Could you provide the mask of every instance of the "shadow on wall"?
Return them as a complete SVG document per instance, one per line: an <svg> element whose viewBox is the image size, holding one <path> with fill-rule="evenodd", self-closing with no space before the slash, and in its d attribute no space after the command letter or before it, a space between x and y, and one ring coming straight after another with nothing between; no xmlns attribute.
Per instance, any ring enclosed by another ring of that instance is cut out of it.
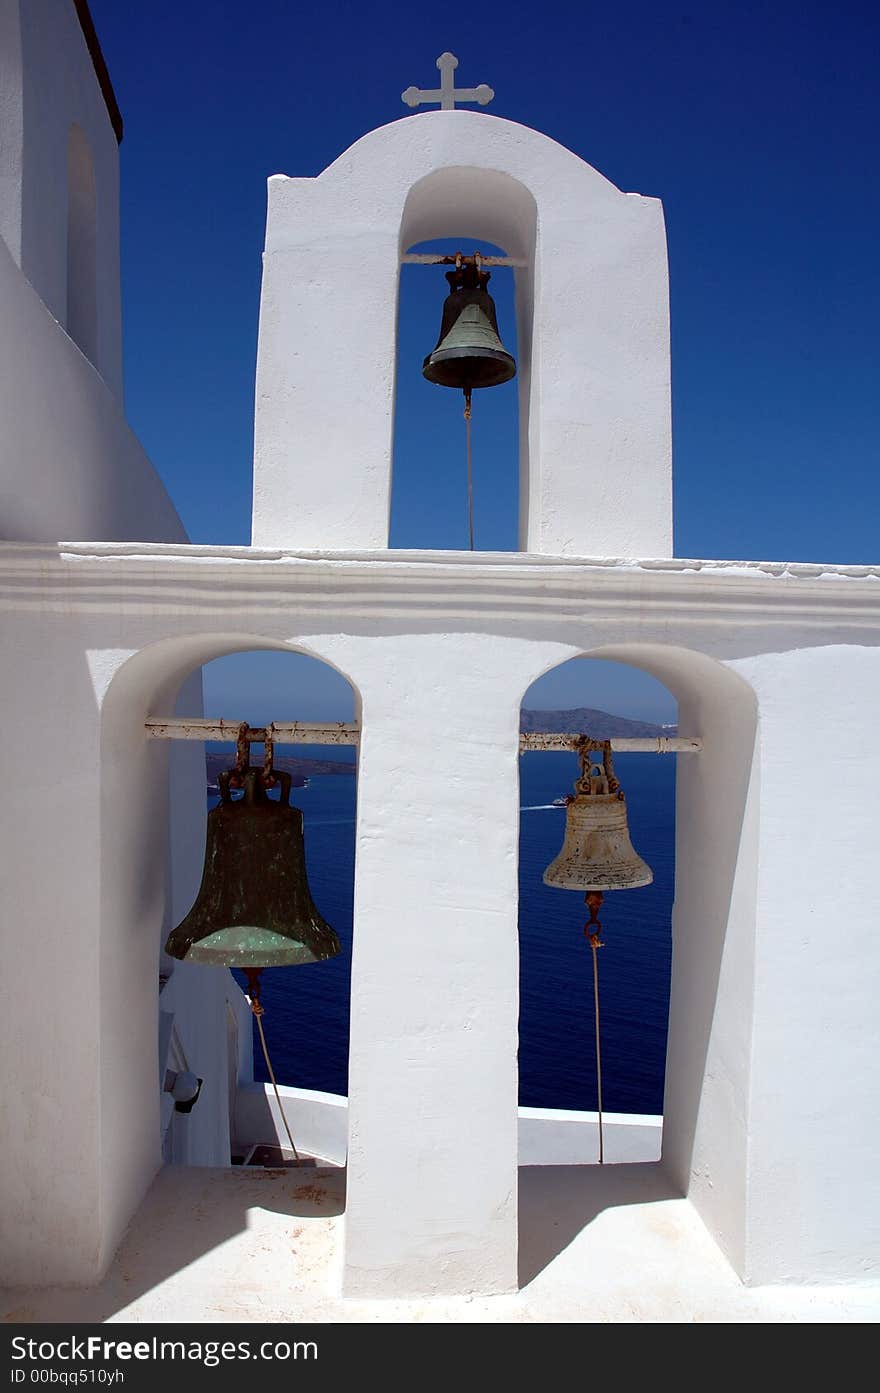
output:
<svg viewBox="0 0 880 1393"><path fill-rule="evenodd" d="M596 1166L524 1167L519 1170L519 1287L526 1287L593 1222L606 1210L634 1204L646 1204L680 1197L680 1192L658 1163L600 1167Z"/></svg>
<svg viewBox="0 0 880 1393"><path fill-rule="evenodd" d="M68 132L68 217L67 240L67 332L88 359L98 367L97 261L96 202L95 178L92 157L86 136L80 127L74 123Z"/></svg>

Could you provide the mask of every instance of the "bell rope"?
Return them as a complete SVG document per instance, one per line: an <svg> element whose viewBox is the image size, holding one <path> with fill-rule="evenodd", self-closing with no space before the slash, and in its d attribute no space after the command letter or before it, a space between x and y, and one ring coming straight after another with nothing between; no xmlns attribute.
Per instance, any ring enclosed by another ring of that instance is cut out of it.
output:
<svg viewBox="0 0 880 1393"><path fill-rule="evenodd" d="M248 980L250 1006L258 1028L264 1059L269 1074L279 1111L292 1150L297 1163L301 1159L293 1139L280 1096L270 1058L262 1022L264 1011L260 995L260 976L262 969L244 969Z"/></svg>
<svg viewBox="0 0 880 1393"><path fill-rule="evenodd" d="M598 919L598 911L604 899L602 892L595 891L585 894L585 901L590 911L590 919L584 927L584 935L590 945L592 953L596 1061L599 1164L604 1164L602 1080L600 1029L600 1006L597 950L604 945L599 937L602 925Z"/></svg>
<svg viewBox="0 0 880 1393"><path fill-rule="evenodd" d="M465 403L464 418L466 425L467 488L468 494L469 547L472 552L474 549L473 489L472 454L471 413L471 402L472 392L470 387L464 388Z"/></svg>

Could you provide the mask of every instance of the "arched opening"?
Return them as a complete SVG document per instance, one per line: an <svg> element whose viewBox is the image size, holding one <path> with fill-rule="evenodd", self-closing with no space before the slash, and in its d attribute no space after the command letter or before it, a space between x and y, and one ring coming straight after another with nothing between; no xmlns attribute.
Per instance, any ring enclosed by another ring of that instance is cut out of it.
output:
<svg viewBox="0 0 880 1393"><path fill-rule="evenodd" d="M68 134L67 310L66 330L89 360L97 364L98 350L97 277L97 223L96 190L93 160L86 136L78 125L72 124Z"/></svg>
<svg viewBox="0 0 880 1393"><path fill-rule="evenodd" d="M445 276L449 265L403 264L400 270L393 475L390 545L399 548L467 550L469 545L468 473L463 391L432 384L423 377L422 366L438 339L442 308L449 289ZM518 542L518 388L516 380L473 392L471 420L474 548L480 551L516 550ZM488 288L496 306L499 332L504 348L518 359L513 271L510 267L491 267ZM506 257L504 248L462 237L454 239L432 239L406 248L408 255L454 256L459 250L471 256L477 248L483 256Z"/></svg>
<svg viewBox="0 0 880 1393"><path fill-rule="evenodd" d="M407 198L401 225L394 442L390 544L395 547L467 550L470 544L469 486L463 392L425 381L421 365L437 344L450 264L411 264L406 257L453 256L458 252L512 261L515 265L489 266L488 290L496 304L500 339L517 362L517 377L503 384L474 391L471 411L474 550L515 550L524 543L528 504L527 469L536 207L531 193L517 181L496 171L465 167L442 169L417 182Z"/></svg>
<svg viewBox="0 0 880 1393"><path fill-rule="evenodd" d="M580 765L574 752L532 751L520 756L520 1105L527 1110L522 1121L524 1160L541 1164L552 1160L588 1163L596 1160L598 1091L591 952L582 932L588 913L581 894L543 884L543 873L561 849L566 822L565 796L571 794ZM651 886L607 893L601 911L604 951L599 954L603 1127L606 1159L654 1160L659 1156L666 1048L674 874L675 755L614 754L614 769L625 792L631 844L654 872ZM526 731L581 733L600 739L670 735L677 731L677 703L670 692L646 672L601 660L573 659L535 681L523 698L521 726ZM642 1119L637 1127L617 1120L619 1115Z"/></svg>
<svg viewBox="0 0 880 1393"><path fill-rule="evenodd" d="M356 748L352 745L296 744L275 746L276 766L292 774L291 802L303 812L307 876L311 898L341 940L340 955L305 967L267 969L263 975L261 996L272 1065L291 1122L300 1117L299 1149L335 1164L345 1160L344 1101L348 1091L349 1010L353 912L356 800ZM296 692L296 720L315 722L354 722L356 695L347 680L333 668L303 653L243 652L213 660L202 668L205 711L246 711L252 727L290 718L276 713L290 710L291 692ZM251 1154L268 1162L274 1157L253 1150L266 1142L257 1133L270 1120L259 1112L268 1101L273 1125L285 1157L288 1147L282 1123L280 1130L258 1033L251 1022L254 1080L264 1088L260 1095L247 1087L238 1107L238 1130L233 1129L234 1159L246 1162ZM216 779L219 771L230 766L233 752L230 746L207 742L208 808L217 805ZM232 974L242 991L248 991L244 974L234 969ZM311 1093L330 1096L326 1103L304 1097ZM255 757L261 759L264 746L256 746Z"/></svg>
<svg viewBox="0 0 880 1393"><path fill-rule="evenodd" d="M227 1165L234 1160L279 1164L290 1159L286 1132L253 1035L253 1020L238 979L227 970L169 957L162 945L196 899L204 864L206 816L214 803L217 771L234 763L235 745L204 745L201 740L144 738L144 721L159 714L174 719L201 717L204 690L217 718L250 721L348 721L359 714L359 698L347 679L328 663L286 644L264 640L261 652L251 652L261 639L249 637L168 640L141 651L113 678L104 706L103 862L105 962L124 984L127 1030L137 1032L156 1031L156 970L158 965L160 1078L125 1079L129 1093L141 1099L137 1124L125 1147L143 1146L147 1163L158 1135L163 1159L185 1164ZM342 941L338 958L297 967L265 969L262 975L264 1026L285 1113L300 1154L336 1166L345 1160L348 1009L356 774L353 748L277 744L276 762L296 776L292 802L303 810L306 864L311 898ZM192 1073L204 1081L193 1111L181 1112L162 1087L168 1073ZM151 1116L157 1129L151 1146L145 1131ZM151 1092L158 1100L155 1112L145 1106Z"/></svg>
<svg viewBox="0 0 880 1393"><path fill-rule="evenodd" d="M663 1096L662 1143L659 1166L637 1166L625 1172L589 1164L597 1159L595 1122L587 1151L579 1143L577 1118L562 1143L555 1123L521 1158L532 1169L520 1172L520 1248L526 1281L574 1235L565 1225L604 1205L686 1193L738 1271L743 1265L749 1075L748 1066L753 1004L752 990L719 996L719 981L747 948L754 935L758 868L757 706L753 690L736 672L737 664L720 662L695 651L655 644L623 643L598 646L581 656L587 681L593 660L606 660L651 674L677 702L679 734L701 739L700 753L676 755L674 874L671 921L672 948ZM661 829L650 829L651 799L643 803L644 779L635 761L661 766L670 756L634 755L632 775L617 755L614 761L626 792L634 844L643 855ZM547 1192L539 1169L555 1162L572 1167L566 1193L572 1209L548 1247L546 1228ZM601 913L609 941L616 945L630 931L621 909L624 892L608 893ZM641 1148L623 1147L627 1134L621 1131L606 1159L639 1160ZM559 890L558 896L574 902L565 919L565 933L581 931L577 894ZM582 1010L593 1016L588 963L580 973ZM630 1175L633 1188L624 1193L614 1179L615 1173ZM665 971L659 953L654 960L655 973ZM611 976L603 961L599 964L602 978Z"/></svg>

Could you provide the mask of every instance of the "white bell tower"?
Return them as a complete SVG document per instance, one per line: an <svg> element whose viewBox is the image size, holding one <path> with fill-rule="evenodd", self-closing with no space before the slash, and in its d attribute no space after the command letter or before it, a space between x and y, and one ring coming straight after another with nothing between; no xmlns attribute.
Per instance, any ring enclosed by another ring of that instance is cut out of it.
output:
<svg viewBox="0 0 880 1393"><path fill-rule="evenodd" d="M395 347L400 260L412 244L430 238L466 236L501 244L516 262L520 435L520 550L559 556L669 557L672 553L672 515L668 283L663 212L659 200L621 192L585 162L541 133L493 116L447 108L455 100L482 101L489 88L454 90L448 62L438 91L406 90L404 101L439 100L446 109L419 114L368 133L315 179L277 176L270 180L256 384L253 541L256 546L355 551L388 547L395 382Z"/></svg>

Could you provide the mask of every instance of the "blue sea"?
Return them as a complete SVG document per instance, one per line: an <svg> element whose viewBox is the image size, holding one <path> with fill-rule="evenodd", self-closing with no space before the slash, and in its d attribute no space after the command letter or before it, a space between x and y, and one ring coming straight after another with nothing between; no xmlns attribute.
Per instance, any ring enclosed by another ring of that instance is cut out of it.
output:
<svg viewBox="0 0 880 1393"><path fill-rule="evenodd" d="M561 846L566 811L552 806L552 799L570 792L578 769L574 755L536 752L520 758L520 1104L594 1110L596 1102L591 954L582 932L587 913L580 894L543 886L542 873ZM607 894L601 913L604 946L599 952L603 1105L607 1111L662 1113L671 948L670 926L673 892L675 756L616 755L614 767L626 791L632 844L655 871L651 887ZM292 801L304 810L308 876L314 902L342 939L343 953L335 959L308 967L265 970L263 977L264 1022L276 1076L281 1083L342 1094L347 1092L350 964L351 960L356 781L349 775L312 776L307 789L293 789ZM254 1053L256 1078L267 1078L258 1044ZM326 759L328 750L316 748L296 752Z"/></svg>

